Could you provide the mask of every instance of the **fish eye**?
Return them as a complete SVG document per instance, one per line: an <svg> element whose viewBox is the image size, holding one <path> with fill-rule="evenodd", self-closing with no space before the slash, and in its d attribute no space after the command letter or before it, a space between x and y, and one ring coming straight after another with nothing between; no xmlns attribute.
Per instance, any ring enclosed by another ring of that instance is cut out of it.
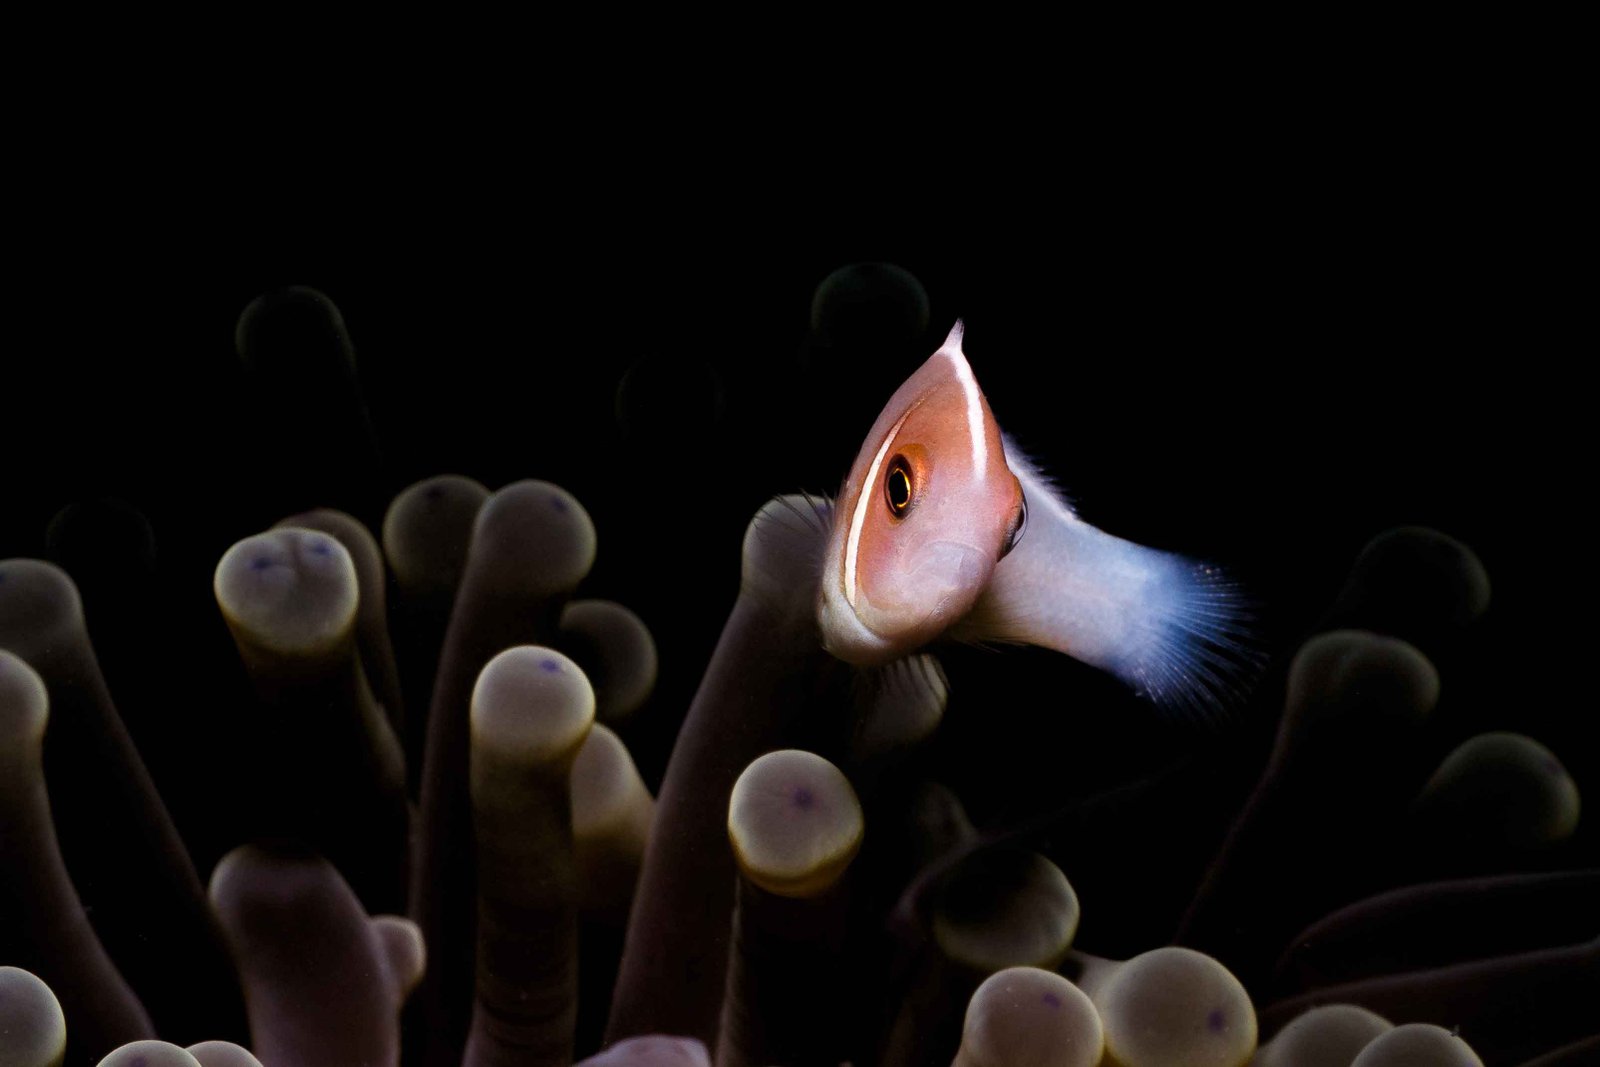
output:
<svg viewBox="0 0 1600 1067"><path fill-rule="evenodd" d="M1002 559L1012 551L1020 541L1026 528L1027 518L1027 506L1026 497L1022 495L1018 509L1006 542L1001 551L999 558Z"/></svg>
<svg viewBox="0 0 1600 1067"><path fill-rule="evenodd" d="M914 490L909 463L904 456L896 455L891 461L885 481L885 498L891 514L897 518L903 517L909 510L913 500Z"/></svg>

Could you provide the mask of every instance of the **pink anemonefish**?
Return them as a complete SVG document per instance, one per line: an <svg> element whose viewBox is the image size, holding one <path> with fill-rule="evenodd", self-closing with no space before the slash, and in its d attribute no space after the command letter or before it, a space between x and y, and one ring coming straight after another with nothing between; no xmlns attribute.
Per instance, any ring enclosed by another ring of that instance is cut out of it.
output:
<svg viewBox="0 0 1600 1067"><path fill-rule="evenodd" d="M965 641L1033 644L1054 649L1110 672L1162 705L1205 710L1221 702L1252 653L1241 638L1244 604L1236 586L1214 566L1116 538L1084 522L1002 433L962 351L963 325L958 321L941 347L896 391L871 428L835 502L823 562L818 615L824 646L841 660L869 667L903 657L942 635Z"/></svg>

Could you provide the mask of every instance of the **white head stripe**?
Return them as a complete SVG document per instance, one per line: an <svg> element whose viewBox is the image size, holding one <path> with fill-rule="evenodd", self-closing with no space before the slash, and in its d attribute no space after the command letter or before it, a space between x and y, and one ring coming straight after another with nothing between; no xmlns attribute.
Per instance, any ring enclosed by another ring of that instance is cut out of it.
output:
<svg viewBox="0 0 1600 1067"><path fill-rule="evenodd" d="M955 367L956 375L964 394L969 435L972 443L973 463L973 479L981 478L986 470L987 446L984 429L981 394L969 364L958 348L943 349Z"/></svg>
<svg viewBox="0 0 1600 1067"><path fill-rule="evenodd" d="M873 459L861 487L856 507L852 516L851 525L846 547L844 582L846 598L851 607L855 608L856 569L859 543L868 507L873 496L872 488L875 484L878 472L893 440L915 405L900 417L888 432Z"/></svg>

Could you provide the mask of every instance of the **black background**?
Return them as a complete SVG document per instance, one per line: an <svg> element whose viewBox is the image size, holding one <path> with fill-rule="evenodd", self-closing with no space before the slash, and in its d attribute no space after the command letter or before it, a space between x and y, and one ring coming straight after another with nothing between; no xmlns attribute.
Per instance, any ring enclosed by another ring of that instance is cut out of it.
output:
<svg viewBox="0 0 1600 1067"><path fill-rule="evenodd" d="M499 153L416 146L354 174L359 135L327 152L217 154L177 168L137 135L107 147L104 167L45 168L14 248L0 425L9 475L0 518L4 555L41 555L47 520L70 501L111 494L140 507L155 529L161 583L149 620L161 650L139 684L169 719L151 762L183 825L227 782L227 702L212 682L229 647L209 593L210 570L228 545L300 509L339 506L377 526L388 498L418 477L457 471L495 487L528 476L569 487L596 518L600 557L582 592L633 605L655 632L662 654L661 689L642 726L640 762L652 783L735 594L743 523L773 492L833 492L879 405L962 316L968 355L1000 423L1057 477L1088 521L1130 540L1210 558L1237 572L1262 606L1261 642L1280 658L1326 608L1363 543L1396 524L1433 525L1475 548L1492 576L1494 604L1444 685L1454 719L1436 740L1439 755L1476 727L1524 730L1552 745L1582 781L1593 781L1586 638L1594 591L1579 508L1591 482L1586 399L1570 377L1581 350L1565 333L1578 288L1568 268L1561 148L1509 104L1420 94L1345 112L1333 94L1255 106L1183 100L1030 126L1025 153L1000 155L959 136L907 144L890 165L809 125L759 150L731 142L727 164L661 130L635 144L617 130L602 157L516 129L513 148L539 157L509 168ZM1258 754L1280 697L1267 691L1208 729L1176 724L1087 669L1044 653L956 650L947 659L955 691L934 764L982 826L1004 826L1198 748ZM376 467L331 471L308 460L294 420L257 403L232 347L237 315L255 295L291 283L319 288L344 312L380 452ZM893 261L920 279L932 307L927 332L897 344L827 344L810 329L813 293L830 270L859 261ZM196 855L203 871L233 841L204 818ZM639 361L623 414L618 387Z"/></svg>

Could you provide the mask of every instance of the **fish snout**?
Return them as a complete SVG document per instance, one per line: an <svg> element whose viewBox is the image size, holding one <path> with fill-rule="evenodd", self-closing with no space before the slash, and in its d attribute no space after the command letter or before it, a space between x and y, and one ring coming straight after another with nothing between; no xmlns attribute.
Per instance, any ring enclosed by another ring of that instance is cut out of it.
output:
<svg viewBox="0 0 1600 1067"><path fill-rule="evenodd" d="M908 592L923 606L921 630L941 631L971 609L991 577L995 560L992 556L961 542L942 540L930 543L917 552L907 573Z"/></svg>
<svg viewBox="0 0 1600 1067"><path fill-rule="evenodd" d="M949 540L938 540L924 546L914 555L907 579L921 588L927 590L944 589L954 592L963 589L981 590L993 565L993 558L966 544Z"/></svg>

